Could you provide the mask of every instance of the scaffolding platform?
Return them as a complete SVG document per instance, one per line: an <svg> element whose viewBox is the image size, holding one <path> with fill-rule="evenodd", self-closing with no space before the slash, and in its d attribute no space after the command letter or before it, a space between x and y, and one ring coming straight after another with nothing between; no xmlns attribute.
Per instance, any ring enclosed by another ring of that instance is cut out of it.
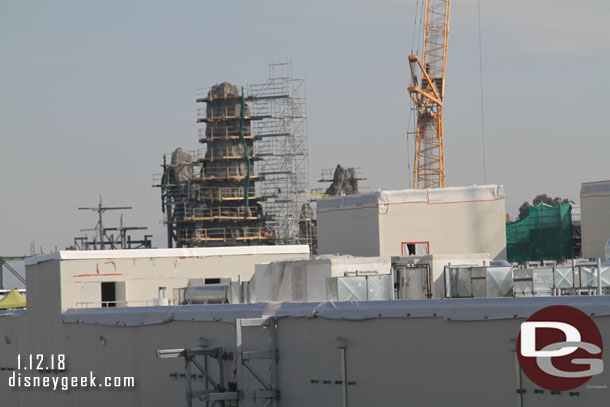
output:
<svg viewBox="0 0 610 407"><path fill-rule="evenodd" d="M270 233L263 228L253 228L244 227L240 228L207 228L195 229L189 233L188 229L183 237L178 237L179 241L188 242L239 242L257 240L265 240L269 239Z"/></svg>

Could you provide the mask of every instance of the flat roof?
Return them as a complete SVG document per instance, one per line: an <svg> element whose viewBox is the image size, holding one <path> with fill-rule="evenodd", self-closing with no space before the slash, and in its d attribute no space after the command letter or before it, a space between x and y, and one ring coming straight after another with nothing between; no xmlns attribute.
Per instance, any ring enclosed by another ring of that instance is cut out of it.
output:
<svg viewBox="0 0 610 407"><path fill-rule="evenodd" d="M605 181L601 181L582 183L581 188L580 194L581 198L596 197L610 196L610 179Z"/></svg>
<svg viewBox="0 0 610 407"><path fill-rule="evenodd" d="M495 201L500 200L505 198L504 190L502 185L471 185L470 186L439 188L429 189L379 190L374 192L333 197L322 199L317 201L317 209L318 213L337 211L350 209L369 208L375 208L385 205L409 203L436 204L442 204Z"/></svg>
<svg viewBox="0 0 610 407"><path fill-rule="evenodd" d="M358 321L376 318L442 318L448 321L473 321L511 319L526 319L540 309L553 305L567 305L577 308L591 316L610 316L610 296L561 296L557 297L500 298L438 299L377 301L335 302L271 302L267 303L167 306L102 308L90 309L72 309L62 314L62 322L67 323L77 323L118 326L136 326L166 323L172 321L215 321L232 323L239 318L317 318Z"/></svg>
<svg viewBox="0 0 610 407"><path fill-rule="evenodd" d="M96 250L78 251L74 250L58 251L53 253L30 257L25 259L25 265L32 265L46 261L59 260L105 259L157 258L180 257L232 256L239 255L280 254L310 254L309 245L268 245L266 246L237 246L193 248L133 249L109 250Z"/></svg>

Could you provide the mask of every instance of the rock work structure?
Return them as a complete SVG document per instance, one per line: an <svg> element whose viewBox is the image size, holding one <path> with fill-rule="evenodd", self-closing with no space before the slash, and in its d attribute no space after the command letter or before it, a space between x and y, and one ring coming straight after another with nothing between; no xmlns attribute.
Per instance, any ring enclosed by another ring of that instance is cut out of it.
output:
<svg viewBox="0 0 610 407"><path fill-rule="evenodd" d="M199 111L197 122L206 125L199 141L207 147L204 154L186 154L179 148L173 152L170 166L164 175L167 179L165 204L171 237L179 247L192 247L261 244L268 242L270 236L265 227L265 218L260 201L255 192L255 183L263 178L254 171L254 162L261 159L253 153L254 137L251 133L251 111L239 88L226 82L212 86L206 97L196 100L207 105Z"/></svg>
<svg viewBox="0 0 610 407"><path fill-rule="evenodd" d="M334 174L332 183L326 190L325 194L332 196L337 196L354 194L358 194L358 178L354 168L345 169L341 165L337 165Z"/></svg>

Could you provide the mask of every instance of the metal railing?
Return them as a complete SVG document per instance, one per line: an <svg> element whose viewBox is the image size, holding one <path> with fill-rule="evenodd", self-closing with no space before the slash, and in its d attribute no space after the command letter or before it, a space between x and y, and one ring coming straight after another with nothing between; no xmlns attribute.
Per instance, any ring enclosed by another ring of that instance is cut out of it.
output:
<svg viewBox="0 0 610 407"><path fill-rule="evenodd" d="M232 219L246 218L251 219L262 219L263 217L259 207L254 206L248 207L225 207L203 208L193 208L185 213L183 218L178 220L179 221L213 220Z"/></svg>
<svg viewBox="0 0 610 407"><path fill-rule="evenodd" d="M184 236L179 237L178 240L190 242L197 241L210 241L225 242L232 241L255 240L260 240L267 239L269 235L265 228L239 227L233 228L204 228L192 230L185 230Z"/></svg>
<svg viewBox="0 0 610 407"><path fill-rule="evenodd" d="M192 176L192 180L224 179L239 178L243 178L247 176L247 170L237 167L207 167L205 168L201 168L200 174L197 177L194 173ZM251 178L256 178L261 177L260 172L254 172L251 176Z"/></svg>
<svg viewBox="0 0 610 407"><path fill-rule="evenodd" d="M516 296L537 296L560 295L594 295L600 291L600 280L602 293L610 292L610 267L601 266L601 275L598 276L598 270L597 265L591 264L579 264L572 266L557 266L530 268L513 269L514 290Z"/></svg>
<svg viewBox="0 0 610 407"><path fill-rule="evenodd" d="M151 306L154 304L154 300L141 300L137 301L103 301L83 302L79 302L75 303L75 309L92 308L118 307L143 306Z"/></svg>
<svg viewBox="0 0 610 407"><path fill-rule="evenodd" d="M201 161L206 161L218 159L245 159L245 150L242 145L234 145L236 146L216 147L212 148L208 148L205 154L197 154L194 160ZM248 147L248 154L250 159L254 159L254 152L252 147Z"/></svg>

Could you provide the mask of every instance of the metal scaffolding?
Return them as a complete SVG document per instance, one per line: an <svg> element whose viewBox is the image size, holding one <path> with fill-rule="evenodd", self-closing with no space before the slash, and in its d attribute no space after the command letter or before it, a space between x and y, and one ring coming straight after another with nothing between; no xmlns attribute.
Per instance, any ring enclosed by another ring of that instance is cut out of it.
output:
<svg viewBox="0 0 610 407"><path fill-rule="evenodd" d="M197 109L197 122L204 124L199 130L199 141L204 147L200 150L188 153L178 149L171 154L171 162L165 154L162 174L153 180L155 186L161 187L165 222L168 228L168 246L192 246L266 244L311 244L312 237L302 225L311 218L306 191L308 187L308 152L306 134L305 80L292 78L291 63L270 63L268 80L264 83L241 88L225 82L206 89L196 89L195 101L206 106Z"/></svg>
<svg viewBox="0 0 610 407"><path fill-rule="evenodd" d="M308 144L306 132L306 103L305 80L293 78L291 62L269 64L269 79L263 84L247 86L248 94L251 98L253 115L263 118L252 123L252 134L257 141L255 145L255 154L263 159L255 164L255 168L259 168L264 177L263 181L257 185L257 194L268 197L263 203L264 212L270 217L266 224L273 232L274 239L277 244L290 244L294 243L311 244L312 236L300 233L299 223L307 217L307 207L308 199L306 193L309 186L309 167Z"/></svg>
<svg viewBox="0 0 610 407"><path fill-rule="evenodd" d="M264 407L277 407L280 399L278 366L279 352L277 341L277 318L253 318L243 319L237 318L236 323L235 352L227 352L227 348L219 347L207 347L207 338L200 338L201 347L191 348L158 350L157 355L159 359L178 358L185 358L185 378L187 407L193 407L193 400L204 402L199 404L208 407L236 407L258 405L259 400ZM269 348L256 350L244 349L244 345L251 333L252 328L263 328L269 338ZM232 379L226 370L233 371ZM178 377L178 373L174 373L169 376ZM203 381L197 380L198 375Z"/></svg>

